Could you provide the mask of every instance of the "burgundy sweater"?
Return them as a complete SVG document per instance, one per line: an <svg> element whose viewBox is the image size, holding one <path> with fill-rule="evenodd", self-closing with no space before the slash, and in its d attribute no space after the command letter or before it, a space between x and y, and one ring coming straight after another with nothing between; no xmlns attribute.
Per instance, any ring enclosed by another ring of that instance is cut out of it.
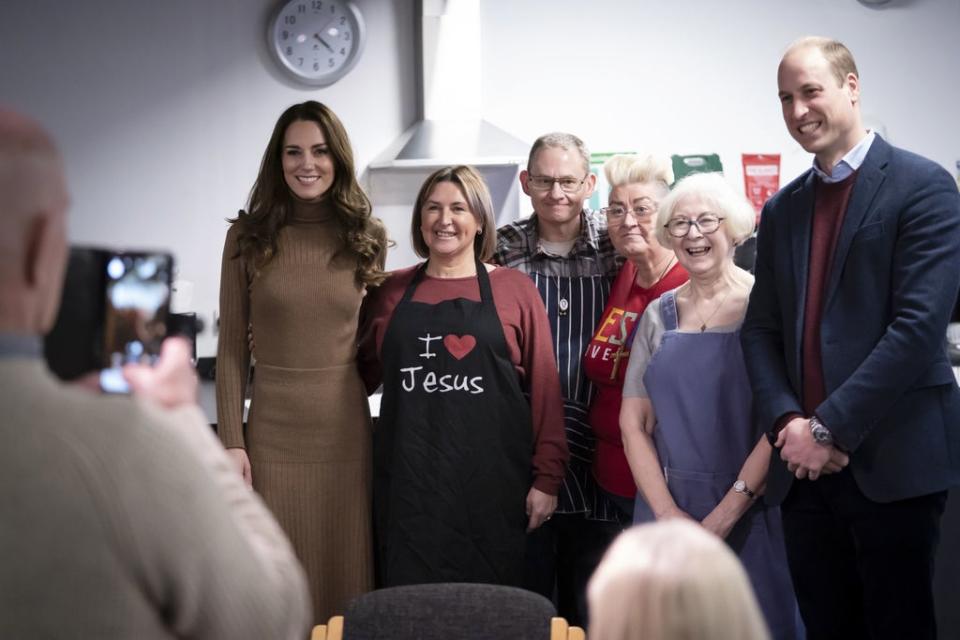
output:
<svg viewBox="0 0 960 640"><path fill-rule="evenodd" d="M858 171L838 183L825 183L818 179L815 188L815 201L810 246L808 275L803 330L802 355L802 405L806 415L811 416L826 397L821 350L821 323L826 291L837 241Z"/></svg>

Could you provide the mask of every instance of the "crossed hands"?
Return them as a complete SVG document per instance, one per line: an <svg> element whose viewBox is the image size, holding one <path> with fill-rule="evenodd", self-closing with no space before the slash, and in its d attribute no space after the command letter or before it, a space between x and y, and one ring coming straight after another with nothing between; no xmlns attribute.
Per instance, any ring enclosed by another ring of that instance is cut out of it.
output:
<svg viewBox="0 0 960 640"><path fill-rule="evenodd" d="M799 479L815 480L822 475L838 472L849 464L849 456L838 448L817 443L813 438L807 418L798 417L789 421L779 433L774 446L780 449L780 456L787 464L787 468Z"/></svg>

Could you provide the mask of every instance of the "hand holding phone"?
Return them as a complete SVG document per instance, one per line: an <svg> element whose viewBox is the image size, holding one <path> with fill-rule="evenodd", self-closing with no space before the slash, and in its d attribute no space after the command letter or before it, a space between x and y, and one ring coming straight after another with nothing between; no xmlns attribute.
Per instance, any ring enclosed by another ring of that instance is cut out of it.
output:
<svg viewBox="0 0 960 640"><path fill-rule="evenodd" d="M198 378L191 360L191 347L189 341L182 337L171 337L163 341L159 357L154 364L126 364L121 373L135 395L148 399L166 408L173 408L184 405L197 403L198 385Z"/></svg>

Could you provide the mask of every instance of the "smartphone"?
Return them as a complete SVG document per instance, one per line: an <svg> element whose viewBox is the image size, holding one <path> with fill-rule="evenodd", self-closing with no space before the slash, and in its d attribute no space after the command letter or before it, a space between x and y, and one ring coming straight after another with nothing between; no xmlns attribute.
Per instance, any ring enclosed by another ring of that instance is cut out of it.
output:
<svg viewBox="0 0 960 640"><path fill-rule="evenodd" d="M59 313L53 328L45 338L44 350L48 366L60 378L68 381L99 370L101 386L105 391L122 393L129 390L122 376L122 365L132 362L151 363L157 359L163 338L170 332L168 326L173 266L173 258L169 253L158 251L124 251L87 247L71 247Z"/></svg>
<svg viewBox="0 0 960 640"><path fill-rule="evenodd" d="M104 301L103 356L100 378L101 388L109 393L127 393L129 388L122 374L122 366L133 363L152 365L159 356L161 345L167 334L167 324L170 308L173 260L169 253L155 252L118 252L107 255L104 267L105 297Z"/></svg>

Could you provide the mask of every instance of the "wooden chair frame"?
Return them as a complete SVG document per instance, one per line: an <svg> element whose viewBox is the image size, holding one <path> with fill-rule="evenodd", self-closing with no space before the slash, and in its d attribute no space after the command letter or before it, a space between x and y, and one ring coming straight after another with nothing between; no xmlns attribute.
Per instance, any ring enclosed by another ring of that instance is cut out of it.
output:
<svg viewBox="0 0 960 640"><path fill-rule="evenodd" d="M570 626L563 617L553 617L551 623L550 640L586 640L586 635L582 628L575 626ZM313 628L310 640L343 640L344 616L332 616L326 625L318 625Z"/></svg>

